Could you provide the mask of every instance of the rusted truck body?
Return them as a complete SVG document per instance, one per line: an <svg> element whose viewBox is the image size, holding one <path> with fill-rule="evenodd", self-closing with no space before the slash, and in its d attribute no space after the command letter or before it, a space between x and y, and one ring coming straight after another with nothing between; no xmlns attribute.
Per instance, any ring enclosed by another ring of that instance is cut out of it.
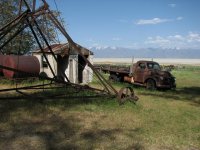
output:
<svg viewBox="0 0 200 150"><path fill-rule="evenodd" d="M104 67L100 69L103 69L101 70L110 74L109 79L112 80L122 82L128 82L132 84L143 86L144 86L148 89L157 89L159 88L172 89L176 88L176 84L175 80L176 80L174 76L168 71L162 71L160 66L157 62L151 61L138 61L138 62L134 64L130 67L116 67L118 66L112 67Z"/></svg>

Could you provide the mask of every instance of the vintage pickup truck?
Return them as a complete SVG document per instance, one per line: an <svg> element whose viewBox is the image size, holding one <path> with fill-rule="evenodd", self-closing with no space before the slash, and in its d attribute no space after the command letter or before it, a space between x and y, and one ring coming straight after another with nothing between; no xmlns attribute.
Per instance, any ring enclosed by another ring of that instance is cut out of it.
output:
<svg viewBox="0 0 200 150"><path fill-rule="evenodd" d="M158 88L172 89L176 88L175 77L168 71L162 71L160 66L157 62L151 61L138 61L138 62L134 64L130 67L121 67L113 66L105 67L105 66L101 68L101 70L110 74L109 79L111 80L123 82L128 82L132 84L143 86L144 86L148 89L158 89Z"/></svg>

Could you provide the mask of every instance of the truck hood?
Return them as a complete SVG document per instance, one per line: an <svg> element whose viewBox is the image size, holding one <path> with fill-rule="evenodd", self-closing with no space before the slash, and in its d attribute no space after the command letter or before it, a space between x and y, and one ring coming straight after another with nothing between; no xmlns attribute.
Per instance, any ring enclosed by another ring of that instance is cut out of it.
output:
<svg viewBox="0 0 200 150"><path fill-rule="evenodd" d="M159 75L159 76L168 77L173 77L173 75L169 72L167 71L155 70L155 73Z"/></svg>
<svg viewBox="0 0 200 150"><path fill-rule="evenodd" d="M158 74L165 77L173 77L173 75L168 71L158 71Z"/></svg>

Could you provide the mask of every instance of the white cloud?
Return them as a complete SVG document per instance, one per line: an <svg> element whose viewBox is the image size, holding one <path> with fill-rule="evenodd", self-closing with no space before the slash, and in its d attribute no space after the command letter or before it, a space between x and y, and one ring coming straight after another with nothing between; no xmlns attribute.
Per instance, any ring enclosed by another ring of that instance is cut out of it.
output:
<svg viewBox="0 0 200 150"><path fill-rule="evenodd" d="M155 37L148 37L148 38L145 42L145 44L156 45L160 47L164 47L166 45L170 43L170 40L162 37L161 36L157 36Z"/></svg>
<svg viewBox="0 0 200 150"><path fill-rule="evenodd" d="M172 3L167 5L170 7L173 8L177 7L176 6L176 4Z"/></svg>
<svg viewBox="0 0 200 150"><path fill-rule="evenodd" d="M136 24L141 25L154 24L154 25L157 24L171 21L173 20L169 19L162 19L158 18L155 18L151 19L145 19L147 20L143 19L138 20Z"/></svg>
<svg viewBox="0 0 200 150"><path fill-rule="evenodd" d="M199 48L200 50L200 33L189 32L187 35L183 35L175 34L177 35L172 35L165 37L158 36L154 37L148 37L146 41L145 42L146 46L150 47L154 47L169 48L177 48L181 49L192 48Z"/></svg>
<svg viewBox="0 0 200 150"><path fill-rule="evenodd" d="M106 49L106 47L104 46L95 46L96 50Z"/></svg>
<svg viewBox="0 0 200 150"><path fill-rule="evenodd" d="M178 17L173 19L163 19L159 18L147 19L141 19L136 22L137 25L150 25L148 24L153 25L167 22L179 21L183 20L183 17L181 16Z"/></svg>
<svg viewBox="0 0 200 150"><path fill-rule="evenodd" d="M183 18L183 17L180 16L175 19L179 21L184 19Z"/></svg>
<svg viewBox="0 0 200 150"><path fill-rule="evenodd" d="M181 40L182 41L186 39L181 35L174 35L172 36L171 36L166 37L171 40Z"/></svg>
<svg viewBox="0 0 200 150"><path fill-rule="evenodd" d="M187 41L190 42L195 42L193 41L197 42L200 42L200 34L198 33L189 32L188 36L187 37Z"/></svg>
<svg viewBox="0 0 200 150"><path fill-rule="evenodd" d="M109 48L111 46L106 45L102 45L98 43L96 43L92 44L89 48L90 49L95 48L96 50L100 50Z"/></svg>

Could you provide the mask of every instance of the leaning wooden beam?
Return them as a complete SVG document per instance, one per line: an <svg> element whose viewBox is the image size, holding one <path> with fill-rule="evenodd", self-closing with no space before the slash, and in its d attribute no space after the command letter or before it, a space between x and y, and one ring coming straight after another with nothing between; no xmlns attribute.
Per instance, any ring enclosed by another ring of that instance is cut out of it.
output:
<svg viewBox="0 0 200 150"><path fill-rule="evenodd" d="M6 28L14 23L17 24L23 17L27 15L27 11L26 11L19 16L10 22L3 26L0 30L0 35L2 31Z"/></svg>
<svg viewBox="0 0 200 150"><path fill-rule="evenodd" d="M17 90L23 90L32 89L38 87L42 87L52 85L49 83L47 84L43 84L31 86L20 87L14 88L4 89L0 89L0 92L7 92Z"/></svg>
<svg viewBox="0 0 200 150"><path fill-rule="evenodd" d="M33 0L33 2L32 11L35 12L36 0Z"/></svg>
<svg viewBox="0 0 200 150"><path fill-rule="evenodd" d="M6 25L7 27L4 26L1 30L2 30L0 34L0 41L13 29L18 25L21 23L23 23L26 18L27 14L27 11L23 16L18 19L17 22L13 23L14 24L11 23L10 25Z"/></svg>
<svg viewBox="0 0 200 150"><path fill-rule="evenodd" d="M2 50L4 46L5 46L12 40L20 33L28 26L26 25L24 26L19 29L6 41L4 43L1 47L0 45L0 50L2 54L4 54Z"/></svg>

